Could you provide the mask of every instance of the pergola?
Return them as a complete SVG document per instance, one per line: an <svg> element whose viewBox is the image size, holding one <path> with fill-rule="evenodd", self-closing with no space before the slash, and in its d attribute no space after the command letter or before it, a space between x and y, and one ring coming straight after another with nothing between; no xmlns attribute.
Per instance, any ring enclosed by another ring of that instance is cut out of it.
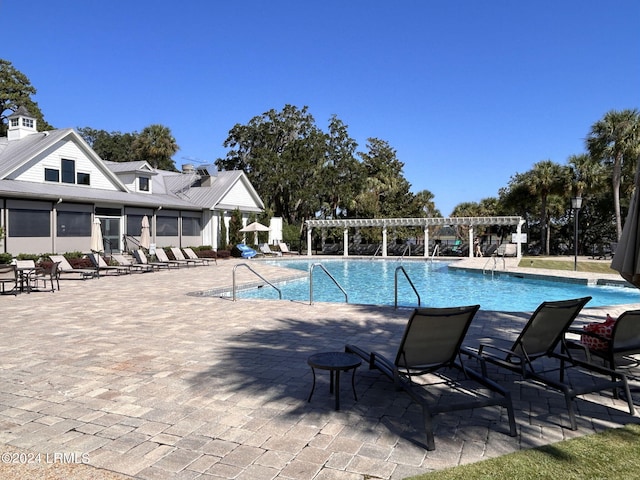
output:
<svg viewBox="0 0 640 480"><path fill-rule="evenodd" d="M392 227L423 227L425 242L424 257L428 256L429 235L428 226L445 226L464 225L469 226L469 245L473 245L474 227L484 225L515 225L517 229L517 258L521 257L521 230L524 220L519 216L494 216L492 217L460 217L438 218L392 218L370 219L347 219L307 220L307 255L312 256L312 228L343 228L344 246L344 256L348 256L349 237L348 236L349 228L368 227L377 227L382 229L382 256L387 257L387 228ZM473 258L473 249L469 247L469 256Z"/></svg>

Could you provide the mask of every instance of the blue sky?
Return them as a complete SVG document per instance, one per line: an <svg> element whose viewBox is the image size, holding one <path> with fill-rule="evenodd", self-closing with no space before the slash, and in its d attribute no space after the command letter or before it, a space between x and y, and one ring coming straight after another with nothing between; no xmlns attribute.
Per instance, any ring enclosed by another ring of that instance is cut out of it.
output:
<svg viewBox="0 0 640 480"><path fill-rule="evenodd" d="M429 189L443 215L447 216L458 203L496 196L512 175L530 170L535 162L548 159L564 164L570 155L584 153L584 140L591 126L609 110L640 108L640 4L637 0L540 0L527 2L507 0L433 0L393 1L365 0L280 1L163 0L109 1L0 0L0 14L4 27L0 56L25 74L38 91L35 98L49 123L58 128L83 127L132 133L157 122L170 128L181 150L173 157L179 168L189 157L210 163L227 154L222 145L231 128L271 109L281 110L284 105L306 106L324 131L332 113L349 126L349 132L364 152L369 136L385 140L395 149L414 192Z"/></svg>

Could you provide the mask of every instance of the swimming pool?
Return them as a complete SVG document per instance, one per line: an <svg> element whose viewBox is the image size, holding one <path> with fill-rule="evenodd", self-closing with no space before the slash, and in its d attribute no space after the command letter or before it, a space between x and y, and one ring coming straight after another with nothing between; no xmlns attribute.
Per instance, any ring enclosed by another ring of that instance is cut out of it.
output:
<svg viewBox="0 0 640 480"><path fill-rule="evenodd" d="M397 266L402 266L415 286L421 298L421 306L442 307L461 305L480 304L483 310L508 311L532 311L543 301L560 300L588 296L594 297L586 306L601 306L640 303L640 290L615 286L594 286L575 283L515 277L511 275L484 275L480 273L448 269L448 262L408 262L355 260L276 260L264 262L271 264L308 272L312 264L321 263L346 291L349 304L394 305L394 287ZM320 268L315 268L313 274L313 302L344 302L344 295ZM278 285L282 292L282 299L309 302L309 282L308 278L286 282ZM417 296L402 273L398 273L398 305L408 307L418 306ZM238 298L278 299L278 292L269 287L240 291L236 294ZM254 268L260 270L257 263Z"/></svg>

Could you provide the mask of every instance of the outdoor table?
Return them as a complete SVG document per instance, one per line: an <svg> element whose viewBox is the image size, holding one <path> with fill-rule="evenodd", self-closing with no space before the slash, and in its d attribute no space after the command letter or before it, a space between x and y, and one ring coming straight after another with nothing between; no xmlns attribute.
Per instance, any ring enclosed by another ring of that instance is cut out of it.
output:
<svg viewBox="0 0 640 480"><path fill-rule="evenodd" d="M25 287L25 281L26 283L26 287L27 293L31 293L30 277L37 269L37 267L17 267L16 269L18 273L19 281L19 290L24 293Z"/></svg>
<svg viewBox="0 0 640 480"><path fill-rule="evenodd" d="M314 391L316 382L315 369L329 370L330 374L330 393L334 394L334 371L335 373L335 411L339 410L340 406L339 398L340 390L340 372L352 370L352 387L355 399L357 402L357 396L355 388L355 372L357 368L362 363L359 357L353 354L342 352L324 352L310 356L307 361L312 370L313 376L313 385L308 400L310 402Z"/></svg>

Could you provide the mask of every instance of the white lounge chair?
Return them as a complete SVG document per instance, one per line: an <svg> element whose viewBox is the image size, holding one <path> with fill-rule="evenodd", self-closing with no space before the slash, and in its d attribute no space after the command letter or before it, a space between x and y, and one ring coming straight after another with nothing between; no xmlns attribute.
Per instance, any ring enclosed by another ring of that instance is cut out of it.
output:
<svg viewBox="0 0 640 480"><path fill-rule="evenodd" d="M127 258L120 254L112 254L111 257L114 260L122 267L127 268L131 272L153 272L153 266L148 264L132 263Z"/></svg>
<svg viewBox="0 0 640 480"><path fill-rule="evenodd" d="M280 251L281 251L283 255L298 255L301 254L297 251L290 251L286 243L282 242L280 242L279 245Z"/></svg>
<svg viewBox="0 0 640 480"><path fill-rule="evenodd" d="M259 246L260 253L267 255L276 256L280 256L283 254L280 252L272 251L269 246L268 244L264 243Z"/></svg>
<svg viewBox="0 0 640 480"><path fill-rule="evenodd" d="M199 263L197 264L205 265L209 265L210 258L204 258L198 257L196 253L194 252L192 248L187 247L182 249L188 259L189 259ZM214 261L217 265L217 259L213 258Z"/></svg>
<svg viewBox="0 0 640 480"><path fill-rule="evenodd" d="M88 278L99 278L98 269L78 268L79 269L73 268L66 258L62 255L50 255L49 258L55 263L59 263L59 272L61 275L66 274L79 274L80 278L84 280Z"/></svg>
<svg viewBox="0 0 640 480"><path fill-rule="evenodd" d="M170 249L173 255L176 260L187 265L197 266L198 265L203 265L203 263L196 260L191 259L187 259L179 248L175 247L171 247Z"/></svg>

